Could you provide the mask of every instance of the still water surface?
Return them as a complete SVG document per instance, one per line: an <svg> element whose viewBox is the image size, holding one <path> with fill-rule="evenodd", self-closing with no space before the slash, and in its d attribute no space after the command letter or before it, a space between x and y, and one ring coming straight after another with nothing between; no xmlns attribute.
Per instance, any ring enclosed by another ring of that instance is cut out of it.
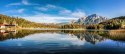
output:
<svg viewBox="0 0 125 54"><path fill-rule="evenodd" d="M71 54L69 53L76 54L84 54L82 53L89 54L99 53L103 54L101 53L108 54L106 53L111 54L111 53L118 54L125 54L125 41L124 43L125 37L125 31L105 31L83 30L85 31L79 30L81 31L77 30L20 30L18 31L1 31L0 36L0 54Z"/></svg>

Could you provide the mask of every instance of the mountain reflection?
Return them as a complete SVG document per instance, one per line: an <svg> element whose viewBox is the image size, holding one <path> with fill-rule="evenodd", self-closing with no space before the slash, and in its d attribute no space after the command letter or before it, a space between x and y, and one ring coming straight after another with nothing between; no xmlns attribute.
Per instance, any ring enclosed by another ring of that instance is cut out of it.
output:
<svg viewBox="0 0 125 54"><path fill-rule="evenodd" d="M22 38L26 36L39 33L44 33L42 34L47 33L49 33L54 34L52 33L64 34L68 34L70 36L77 36L78 39L82 41L83 40L84 40L91 43L91 44L95 44L99 42L104 41L107 39L118 40L122 40L122 42L125 38L125 33L124 35L125 31L96 31L82 30L9 30L11 31L5 30L0 30L1 31L0 34L0 41L8 40L11 39L15 39Z"/></svg>

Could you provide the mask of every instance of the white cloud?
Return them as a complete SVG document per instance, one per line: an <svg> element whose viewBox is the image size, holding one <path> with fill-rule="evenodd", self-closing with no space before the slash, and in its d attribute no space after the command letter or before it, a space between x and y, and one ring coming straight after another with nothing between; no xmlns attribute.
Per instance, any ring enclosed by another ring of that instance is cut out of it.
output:
<svg viewBox="0 0 125 54"><path fill-rule="evenodd" d="M57 11L57 15L55 15L45 14L37 11L33 11L35 15L31 16L21 16L24 18L34 22L43 23L57 23L66 22L70 22L72 20L78 20L78 18L85 16L85 13L83 11L79 10L75 10L73 11L63 7L59 6L51 5L52 4L47 4L47 5L40 7L34 7L38 10L44 11L48 11L47 12L51 10L51 11L56 10ZM24 13L25 9L19 9L17 10L12 10L7 12L10 13L14 13L12 12L17 13ZM28 0L23 0L22 4L23 3L25 5L29 5L31 4L26 1Z"/></svg>
<svg viewBox="0 0 125 54"><path fill-rule="evenodd" d="M25 16L23 17L31 21L42 23L57 23L66 22L70 22L72 20L79 20L77 19L85 16L85 12L84 12L80 10L76 10L72 11L66 8L60 6L56 6L51 4L47 4L47 5L40 7L34 7L38 10L43 11L48 11L46 12L51 11L57 10L55 11L57 11L57 15L54 15L53 17L53 15L41 13L36 11L34 13L36 14L32 16Z"/></svg>
<svg viewBox="0 0 125 54"><path fill-rule="evenodd" d="M49 4L47 4L46 7L51 8L59 8L57 6Z"/></svg>
<svg viewBox="0 0 125 54"><path fill-rule="evenodd" d="M25 5L30 5L30 3L26 0L22 0L22 3Z"/></svg>
<svg viewBox="0 0 125 54"><path fill-rule="evenodd" d="M33 16L26 16L22 17L24 18L31 21L41 23L56 23L69 22L72 20L77 20L79 18L69 17L57 16L53 16L46 14L40 13L38 14L37 14Z"/></svg>
<svg viewBox="0 0 125 54"><path fill-rule="evenodd" d="M28 2L28 0L21 0L21 2L11 3L5 6L9 7L8 6L20 5L38 5L40 4L32 3Z"/></svg>
<svg viewBox="0 0 125 54"><path fill-rule="evenodd" d="M22 13L26 10L24 9L20 9L16 11L19 13Z"/></svg>
<svg viewBox="0 0 125 54"><path fill-rule="evenodd" d="M60 14L70 14L71 12L71 10L65 9L66 10L62 10L61 9Z"/></svg>
<svg viewBox="0 0 125 54"><path fill-rule="evenodd" d="M48 4L42 7L36 7L37 10L44 11L48 11L52 10L50 11L56 10L57 12L57 14L70 16L80 18L85 16L86 15L85 12L84 12L79 9L72 11L66 8L60 6L56 6L51 4Z"/></svg>
<svg viewBox="0 0 125 54"><path fill-rule="evenodd" d="M13 10L6 11L3 13L21 13L19 14L24 13L25 9L21 8L23 9Z"/></svg>
<svg viewBox="0 0 125 54"><path fill-rule="evenodd" d="M63 12L67 14L68 13L70 13L69 16L60 16L56 15L58 16L47 14L36 12L35 11L36 15L31 16L27 16L23 17L26 18L26 19L34 22L43 23L58 23L69 22L70 24L71 20L78 20L80 16L81 17L85 16L85 13L81 11L78 10L78 11L73 12L66 10Z"/></svg>
<svg viewBox="0 0 125 54"><path fill-rule="evenodd" d="M66 9L65 10L61 10L60 13L61 14L70 16L80 18L85 16L86 15L85 12L84 12L80 10L73 11Z"/></svg>
<svg viewBox="0 0 125 54"><path fill-rule="evenodd" d="M43 11L54 10L52 9L57 10L62 10L64 8L50 4L47 4L47 5L40 7L36 7L37 10Z"/></svg>
<svg viewBox="0 0 125 54"><path fill-rule="evenodd" d="M8 4L7 7L10 6L17 5L21 5L21 3L10 3L12 4Z"/></svg>
<svg viewBox="0 0 125 54"><path fill-rule="evenodd" d="M76 11L71 13L72 16L77 17L84 17L86 15L85 12L81 11L82 10L78 10Z"/></svg>
<svg viewBox="0 0 125 54"><path fill-rule="evenodd" d="M48 9L49 8L41 7L37 7L37 9L43 11L47 11Z"/></svg>

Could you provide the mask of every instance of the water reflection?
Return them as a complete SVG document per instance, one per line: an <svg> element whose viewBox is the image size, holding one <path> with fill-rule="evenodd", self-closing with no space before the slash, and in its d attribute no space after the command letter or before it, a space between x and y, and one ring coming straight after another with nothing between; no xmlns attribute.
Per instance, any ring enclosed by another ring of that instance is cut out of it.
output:
<svg viewBox="0 0 125 54"><path fill-rule="evenodd" d="M97 31L87 30L11 30L9 31L5 30L1 30L0 35L0 54L2 51L2 54L6 51L10 53L17 53L15 54L19 53L24 54L30 53L28 54L32 53L36 54L45 53L72 53L70 52L80 53L97 52L103 52L107 51L107 52L109 51L115 53L124 53L125 45L124 41L125 39L124 37L125 35L124 33L125 31L99 31L95 30ZM12 49L14 50L11 50Z"/></svg>
<svg viewBox="0 0 125 54"><path fill-rule="evenodd" d="M120 40L122 41L125 40L125 31L93 31L89 30L91 31L85 30L81 31L80 29L80 31L76 30L9 30L11 31L4 30L0 30L0 41L8 40L9 39L13 39L22 38L29 35L40 33L51 33L52 34L57 33L63 35L64 34L68 34L70 36L75 36L80 40L86 40L86 41L91 43L94 44L97 42L104 41L105 39Z"/></svg>

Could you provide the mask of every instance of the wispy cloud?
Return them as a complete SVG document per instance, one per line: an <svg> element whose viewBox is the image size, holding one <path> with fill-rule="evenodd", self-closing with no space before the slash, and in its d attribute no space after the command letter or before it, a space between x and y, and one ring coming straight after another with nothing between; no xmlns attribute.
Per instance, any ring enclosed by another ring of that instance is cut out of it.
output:
<svg viewBox="0 0 125 54"><path fill-rule="evenodd" d="M82 17L86 15L84 11L82 11L79 9L73 11L63 7L50 4L45 5L47 6L37 7L36 8L37 10L44 11L51 11L56 10L57 12L57 14L69 16L81 18L79 17Z"/></svg>
<svg viewBox="0 0 125 54"><path fill-rule="evenodd" d="M38 10L43 11L47 11L49 9L45 7L37 7Z"/></svg>
<svg viewBox="0 0 125 54"><path fill-rule="evenodd" d="M10 6L21 5L38 5L40 4L32 3L31 3L27 0L22 0L19 2L11 3L6 5L7 7Z"/></svg>
<svg viewBox="0 0 125 54"><path fill-rule="evenodd" d="M24 9L20 9L16 11L19 13L22 13L26 10Z"/></svg>
<svg viewBox="0 0 125 54"><path fill-rule="evenodd" d="M24 18L26 18L28 20L40 23L56 23L69 22L72 20L77 20L78 18L73 17L69 17L57 16L50 15L42 13L37 14L32 16L24 16Z"/></svg>
<svg viewBox="0 0 125 54"><path fill-rule="evenodd" d="M54 5L48 4L45 6L48 8L59 8L59 7Z"/></svg>
<svg viewBox="0 0 125 54"><path fill-rule="evenodd" d="M23 16L22 17L26 19L34 22L43 23L55 23L70 22L72 20L76 20L81 17L85 16L85 12L81 11L80 9L76 10L71 10L63 7L50 4L47 4L47 5L39 7L33 7L38 10L37 11L35 10L33 11L34 15L30 16L27 15ZM26 10L22 8L23 9L12 10L5 12L8 13L17 13L20 14L25 12L23 11L27 11ZM32 5L28 2L26 1L28 0L22 0L22 3L17 4L19 3L16 4L21 5L23 4L24 5ZM49 14L49 12L54 11L56 10L56 14L58 15ZM48 12L48 14L46 14L43 12L42 11ZM15 4L10 4L13 5L17 5Z"/></svg>
<svg viewBox="0 0 125 54"><path fill-rule="evenodd" d="M25 9L21 8L23 9L11 10L3 12L5 13L20 13L18 14L24 13Z"/></svg>
<svg viewBox="0 0 125 54"><path fill-rule="evenodd" d="M80 9L73 11L66 9L65 10L61 10L60 13L61 14L70 16L80 18L85 16L87 14L85 12L80 10Z"/></svg>
<svg viewBox="0 0 125 54"><path fill-rule="evenodd" d="M67 9L66 9L59 11L61 15L62 14L67 14L72 13L72 11Z"/></svg>
<svg viewBox="0 0 125 54"><path fill-rule="evenodd" d="M84 17L85 16L85 12L84 12L79 9L73 11L63 7L50 4L47 4L47 5L40 7L34 7L38 10L40 11L38 11L34 11L35 15L29 16L25 16L23 17L31 21L42 23L57 23L66 22L70 22L72 20L76 20L81 17ZM54 11L55 9L57 12L56 11L57 15L47 14L43 13L46 12ZM40 12L43 11L45 12Z"/></svg>
<svg viewBox="0 0 125 54"><path fill-rule="evenodd" d="M80 10L76 10L76 11L71 13L72 16L77 17L82 17L86 16L85 12L84 12Z"/></svg>
<svg viewBox="0 0 125 54"><path fill-rule="evenodd" d="M21 5L21 3L12 3L5 6L8 6L6 7L16 5Z"/></svg>
<svg viewBox="0 0 125 54"><path fill-rule="evenodd" d="M64 9L64 8L57 6L51 4L47 4L47 5L39 7L37 7L35 8L41 11L45 11L52 10L60 10Z"/></svg>
<svg viewBox="0 0 125 54"><path fill-rule="evenodd" d="M22 0L22 4L27 5L32 5L27 1L29 0Z"/></svg>

